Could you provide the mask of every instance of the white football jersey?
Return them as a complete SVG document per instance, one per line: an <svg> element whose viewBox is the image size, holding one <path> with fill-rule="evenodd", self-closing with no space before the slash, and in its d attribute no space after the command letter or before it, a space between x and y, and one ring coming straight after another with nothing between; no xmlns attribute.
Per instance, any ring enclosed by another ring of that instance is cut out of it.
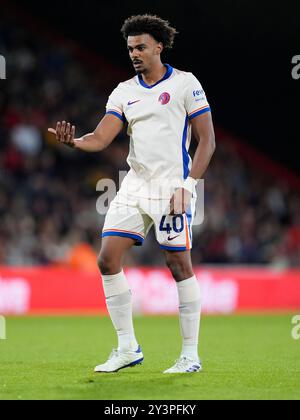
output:
<svg viewBox="0 0 300 420"><path fill-rule="evenodd" d="M200 83L193 74L175 69L166 64L167 71L164 77L154 85L148 87L141 75L119 84L110 96L106 108L106 112L120 118L124 123L128 122L128 134L130 138L130 152L127 160L131 170L128 177L143 180L147 183L156 179L178 186L188 177L192 162L188 152L191 140L191 120L204 113L211 111L204 91Z"/></svg>

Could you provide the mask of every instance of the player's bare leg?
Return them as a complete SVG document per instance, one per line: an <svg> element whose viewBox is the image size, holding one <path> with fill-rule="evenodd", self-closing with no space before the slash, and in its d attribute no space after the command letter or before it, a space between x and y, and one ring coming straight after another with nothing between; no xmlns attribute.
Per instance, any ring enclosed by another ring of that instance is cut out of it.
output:
<svg viewBox="0 0 300 420"><path fill-rule="evenodd" d="M135 242L132 238L126 238L115 236L110 236L102 238L102 244L101 249L98 260L99 269L103 275L114 275L119 273L123 268L123 260L127 252L134 246Z"/></svg>
<svg viewBox="0 0 300 420"><path fill-rule="evenodd" d="M179 359L172 368L168 369L165 373L183 373L198 372L202 369L200 360L198 354L198 349L201 307L200 290L197 280L193 271L190 251L177 252L175 251L165 251L166 264L170 270L178 288L179 302L179 312L181 332L183 341L182 353Z"/></svg>
<svg viewBox="0 0 300 420"><path fill-rule="evenodd" d="M107 362L94 368L96 373L107 372L115 372L121 369L139 364L143 361L143 355L135 337L132 315L132 295L125 275L123 271L123 260L126 253L135 243L134 239L110 236L103 238L102 247L99 257L99 267L102 274L103 286L108 310L112 321L118 336L118 349L113 351Z"/></svg>

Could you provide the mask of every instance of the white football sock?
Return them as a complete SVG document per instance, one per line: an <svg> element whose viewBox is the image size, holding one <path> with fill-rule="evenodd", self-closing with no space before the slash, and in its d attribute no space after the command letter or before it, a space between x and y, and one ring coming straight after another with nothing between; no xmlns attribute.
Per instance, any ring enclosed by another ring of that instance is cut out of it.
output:
<svg viewBox="0 0 300 420"><path fill-rule="evenodd" d="M118 336L118 350L122 352L133 351L138 351L138 344L135 337L132 312L132 295L124 272L123 271L115 275L102 275L104 292L105 293L107 308Z"/></svg>
<svg viewBox="0 0 300 420"><path fill-rule="evenodd" d="M195 359L199 359L198 350L199 336L201 309L201 303L200 288L196 277L194 276L191 278L177 283L179 299L179 304L180 324L183 341L183 346L181 356L186 356Z"/></svg>

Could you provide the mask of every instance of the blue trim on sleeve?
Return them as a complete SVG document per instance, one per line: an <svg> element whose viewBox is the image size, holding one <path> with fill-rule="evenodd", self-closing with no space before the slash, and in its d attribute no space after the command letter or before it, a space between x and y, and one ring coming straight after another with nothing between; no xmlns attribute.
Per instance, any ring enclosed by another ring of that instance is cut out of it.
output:
<svg viewBox="0 0 300 420"><path fill-rule="evenodd" d="M187 135L188 131L188 117L186 117L185 123L182 140L182 145L183 165L183 172L184 180L186 180L188 178L190 170L189 167L190 162L190 158L188 152L186 148Z"/></svg>
<svg viewBox="0 0 300 420"><path fill-rule="evenodd" d="M122 115L117 112L112 111L108 111L107 110L106 115L113 115L117 117L123 122L124 122L125 124L126 120L125 116Z"/></svg>
<svg viewBox="0 0 300 420"><path fill-rule="evenodd" d="M152 89L153 88L165 80L169 78L172 74L174 69L173 68L173 67L168 64L164 64L167 69L167 71L163 78L153 85L147 85L144 81L142 75L138 75L138 79L140 84L144 87L148 89Z"/></svg>
<svg viewBox="0 0 300 420"><path fill-rule="evenodd" d="M201 110L197 112L189 117L189 120L191 120L198 116L208 112L211 112L211 108L209 107L206 108Z"/></svg>
<svg viewBox="0 0 300 420"><path fill-rule="evenodd" d="M103 233L102 234L102 238L110 236L116 236L121 237L130 238L137 241L140 245L142 245L145 239L140 236L133 234L122 232L111 231L107 231Z"/></svg>

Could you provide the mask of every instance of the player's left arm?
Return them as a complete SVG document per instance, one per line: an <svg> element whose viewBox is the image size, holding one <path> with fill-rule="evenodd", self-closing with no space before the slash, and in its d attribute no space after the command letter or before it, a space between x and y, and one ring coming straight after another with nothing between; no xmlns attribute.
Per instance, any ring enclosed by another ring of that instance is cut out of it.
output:
<svg viewBox="0 0 300 420"><path fill-rule="evenodd" d="M186 213L188 208L189 208L192 197L192 190L194 186L204 175L208 167L216 148L215 136L211 112L207 112L191 120L193 135L198 142L198 146L195 153L191 170L188 179L186 180L183 188L177 190L171 200L171 214L181 214Z"/></svg>
<svg viewBox="0 0 300 420"><path fill-rule="evenodd" d="M191 121L193 134L194 138L197 140L198 144L195 154L191 171L189 176L195 180L200 180L204 175L208 167L216 148L215 136L211 112L207 112L195 118Z"/></svg>

